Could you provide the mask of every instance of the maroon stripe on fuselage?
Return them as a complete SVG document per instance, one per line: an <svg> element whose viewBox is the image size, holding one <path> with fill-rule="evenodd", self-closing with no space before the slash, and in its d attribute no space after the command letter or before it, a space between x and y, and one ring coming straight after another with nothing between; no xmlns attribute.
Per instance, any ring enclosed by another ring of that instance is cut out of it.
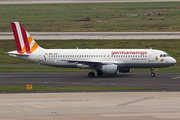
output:
<svg viewBox="0 0 180 120"><path fill-rule="evenodd" d="M17 50L18 53L22 54L23 53L22 50L19 39L16 26L14 22L11 22L11 24L14 36L16 44Z"/></svg>
<svg viewBox="0 0 180 120"><path fill-rule="evenodd" d="M20 23L20 26L23 38L26 50L27 53L31 53L30 50L29 44L27 36L26 31Z"/></svg>

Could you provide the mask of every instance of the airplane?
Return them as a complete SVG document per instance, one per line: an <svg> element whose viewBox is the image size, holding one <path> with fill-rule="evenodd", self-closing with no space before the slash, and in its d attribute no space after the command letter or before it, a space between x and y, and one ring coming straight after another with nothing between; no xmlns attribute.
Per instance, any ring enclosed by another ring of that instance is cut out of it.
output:
<svg viewBox="0 0 180 120"><path fill-rule="evenodd" d="M150 68L151 70L151 76L153 77L155 76L154 69L152 68L156 68L172 66L176 63L176 60L172 57L171 57L165 52L160 50L152 49L96 49L45 49L39 46L26 30L23 27L19 22L11 22L11 24L14 36L17 49L16 51L11 51L7 53L10 56L20 59L37 63L44 65L57 67L68 68L78 68L89 69L91 70L88 74L89 77L94 77L95 75L94 71L96 71L98 76L102 76L103 74L112 75L117 75L119 71L120 72L125 73L131 72L131 68Z"/></svg>

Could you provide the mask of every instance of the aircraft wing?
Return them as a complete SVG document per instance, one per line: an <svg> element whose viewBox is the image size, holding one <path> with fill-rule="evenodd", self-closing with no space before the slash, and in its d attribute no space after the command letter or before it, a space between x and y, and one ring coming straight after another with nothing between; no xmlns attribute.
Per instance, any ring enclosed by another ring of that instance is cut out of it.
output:
<svg viewBox="0 0 180 120"><path fill-rule="evenodd" d="M98 64L102 65L115 64L124 64L124 62L122 61L99 61L85 60L70 60L64 59L61 61L75 62L77 62L83 64L88 64L86 65L93 64Z"/></svg>

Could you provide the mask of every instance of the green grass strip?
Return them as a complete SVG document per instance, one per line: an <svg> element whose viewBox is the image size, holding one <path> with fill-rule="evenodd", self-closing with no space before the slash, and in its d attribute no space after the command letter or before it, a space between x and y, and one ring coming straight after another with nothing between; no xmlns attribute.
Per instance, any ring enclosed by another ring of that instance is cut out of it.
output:
<svg viewBox="0 0 180 120"><path fill-rule="evenodd" d="M124 91L128 90L126 91L130 90L130 91L138 90L142 91L140 90L161 90L161 88L131 88L115 87L70 87L72 86L64 87L57 87L41 86L33 86L33 89L30 90L26 89L26 86L0 86L0 91L3 92L17 92L32 91L37 91L35 92L40 91Z"/></svg>

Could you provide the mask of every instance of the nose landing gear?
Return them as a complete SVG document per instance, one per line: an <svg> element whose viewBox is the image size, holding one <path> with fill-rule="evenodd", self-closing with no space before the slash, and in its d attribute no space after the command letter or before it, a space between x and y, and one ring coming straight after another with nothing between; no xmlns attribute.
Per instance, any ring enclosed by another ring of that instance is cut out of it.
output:
<svg viewBox="0 0 180 120"><path fill-rule="evenodd" d="M151 77L155 77L154 69L152 67L151 70Z"/></svg>

